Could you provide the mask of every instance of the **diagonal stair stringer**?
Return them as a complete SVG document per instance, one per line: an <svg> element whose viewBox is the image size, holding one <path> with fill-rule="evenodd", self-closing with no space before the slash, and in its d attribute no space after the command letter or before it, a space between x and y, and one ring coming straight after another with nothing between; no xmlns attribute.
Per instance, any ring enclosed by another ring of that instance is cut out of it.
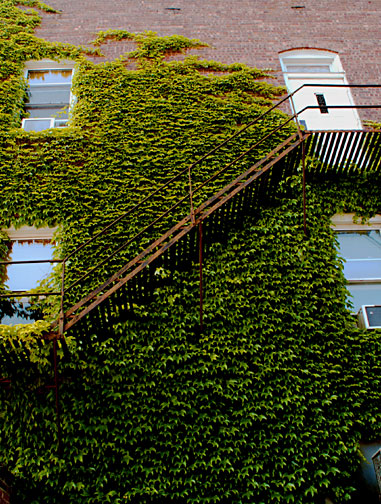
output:
<svg viewBox="0 0 381 504"><path fill-rule="evenodd" d="M120 269L101 285L95 289L66 311L61 319L52 323L52 331L57 331L57 326L61 325L62 332L66 332L95 309L101 307L103 303L167 251L171 247L194 229L198 224L206 219L219 209L235 198L245 189L270 172L271 168L283 161L301 145L308 137L307 133L301 135L296 133L288 138L256 163L195 209L193 215L189 214L181 220L159 238L153 242L144 250Z"/></svg>

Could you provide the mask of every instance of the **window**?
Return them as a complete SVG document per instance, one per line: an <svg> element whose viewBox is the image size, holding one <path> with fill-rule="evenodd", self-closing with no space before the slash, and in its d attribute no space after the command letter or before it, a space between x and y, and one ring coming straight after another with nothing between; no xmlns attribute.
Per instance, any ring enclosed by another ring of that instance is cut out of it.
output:
<svg viewBox="0 0 381 504"><path fill-rule="evenodd" d="M37 228L24 226L17 230L13 228L6 230L9 240L7 244L9 248L8 261L50 261L53 257L53 234L57 228ZM4 281L5 286L8 290L18 292L29 291L33 289L52 272L53 264L48 262L40 262L42 263L22 264L11 264L7 266ZM1 324L13 325L23 323L28 323L36 319L29 310L30 306L30 300L26 297L21 298L15 298L16 301L3 301L0 307Z"/></svg>
<svg viewBox="0 0 381 504"><path fill-rule="evenodd" d="M381 215L375 217L369 220L367 224L353 223L353 214L340 215L338 214L333 217L333 227L336 231L340 255L345 259L344 268L344 274L348 283L347 287L352 297L350 301L356 313L359 311L362 305L381 305Z"/></svg>
<svg viewBox="0 0 381 504"><path fill-rule="evenodd" d="M59 63L51 61L43 61L39 62L29 62L25 74L28 86L28 101L25 106L28 117L22 120L22 128L27 131L41 131L50 128L63 127L67 125L70 107L72 102L71 87L73 71L73 64L69 62L67 63Z"/></svg>
<svg viewBox="0 0 381 504"><path fill-rule="evenodd" d="M316 49L293 49L279 53L280 60L286 86L290 94L304 84L310 84L294 94L293 99L295 111L300 113L298 117L300 122L309 130L337 130L358 129L362 128L360 119L356 109L349 109L330 108L329 105L349 106L354 104L350 89L340 86L348 83L338 54L331 51ZM319 106L319 109L307 109L301 112L305 107ZM324 86L329 84L334 86Z"/></svg>

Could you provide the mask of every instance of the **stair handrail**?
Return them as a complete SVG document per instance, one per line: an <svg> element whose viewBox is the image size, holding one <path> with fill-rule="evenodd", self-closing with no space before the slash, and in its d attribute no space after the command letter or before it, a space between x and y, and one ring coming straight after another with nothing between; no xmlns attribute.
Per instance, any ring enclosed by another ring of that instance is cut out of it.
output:
<svg viewBox="0 0 381 504"><path fill-rule="evenodd" d="M5 297L44 296L57 295L61 296L61 313L63 309L63 299L65 294L82 280L88 276L98 267L104 264L169 213L186 200L190 199L192 215L192 199L194 194L225 171L231 166L257 147L264 141L279 131L291 121L295 121L300 136L302 131L299 120L299 115L309 109L320 109L319 105L309 105L300 110L295 111L293 100L294 95L306 87L371 88L381 88L379 84L320 84L306 83L301 85L295 90L288 94L222 142L179 172L155 190L149 194L86 241L70 252L62 259L34 261L0 261L0 265L40 262L62 263L61 288L59 292L29 292L9 291L0 295L0 299ZM189 194L180 199L171 207L128 240L114 252L70 285L65 288L65 275L66 263L74 256L112 228L148 201L161 192L187 172L190 177L192 169L254 125L264 118L289 100L294 113L283 123L258 140L254 145L192 190L191 179L190 180ZM327 108L338 109L342 108L353 109L374 109L381 108L381 105L327 105Z"/></svg>

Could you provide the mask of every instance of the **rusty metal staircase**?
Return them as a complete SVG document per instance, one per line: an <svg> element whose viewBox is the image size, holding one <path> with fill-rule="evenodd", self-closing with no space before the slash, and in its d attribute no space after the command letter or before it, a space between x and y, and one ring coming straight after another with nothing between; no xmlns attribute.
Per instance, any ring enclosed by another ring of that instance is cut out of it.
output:
<svg viewBox="0 0 381 504"><path fill-rule="evenodd" d="M135 303L149 300L159 281L154 269L163 264L171 268L179 268L186 263L190 264L193 259L197 260L205 249L205 244L209 247L212 242L221 237L230 225L238 225L245 215L255 208L255 202L264 201L271 194L266 190L282 178L294 172L299 160L297 149L305 139L305 135L300 137L295 133L264 157L195 209L192 208L188 214L115 273L105 282L87 295L62 314L61 319L53 324L53 328L61 324L60 333L63 334L86 317L85 327L80 328L87 331L103 327L112 322L114 316L132 308Z"/></svg>
<svg viewBox="0 0 381 504"><path fill-rule="evenodd" d="M154 272L161 264L170 269L182 268L185 264L190 265L193 260L199 263L202 269L202 258L210 244L224 237L231 226L238 227L246 215L253 214L259 206L270 202L275 188L280 181L297 172L306 157L316 153L322 154L318 172L329 171L334 165L336 173L349 173L356 170L377 170L380 164L381 146L379 134L368 132L346 132L296 133L285 140L276 148L199 206L194 209L103 283L63 313L53 325L62 334L76 326L82 333L108 327L118 317L132 309L134 304L149 301L160 280ZM202 329L202 307L200 307L200 325ZM202 304L202 284L200 290Z"/></svg>
<svg viewBox="0 0 381 504"><path fill-rule="evenodd" d="M63 259L59 261L62 265L62 279L60 291L41 294L60 296L60 313L58 319L52 323L48 339L62 339L65 333L70 330L85 334L110 327L114 321L133 309L134 304L149 301L160 280L160 276L154 274L159 266L171 269L182 268L196 260L200 266L200 325L202 329L202 258L212 243L226 236L231 225L238 226L245 216L256 211L258 207L271 201L274 190L280 182L301 168L303 172L303 184L305 184L305 159L314 156L319 158L316 170L322 172L334 169L338 173L349 173L353 171L374 171L379 169L381 153L380 131L328 131L314 132L301 130L298 120L298 114L294 114L261 138L257 138L249 148L205 180L195 185L192 179L192 171L199 165L266 118L274 110L292 98L298 90L283 99L229 138L168 181ZM182 177L188 177L188 191L164 212L149 223L134 236L128 239L107 257L67 285L66 278L68 267L74 256L90 247L96 246L96 241L131 216L134 211L137 216L145 204L177 182ZM119 253L144 236L155 236L155 225L165 222L168 216L185 207L188 211L179 214L180 218L165 230L147 244L147 240L139 243L135 250L144 249L127 262L97 287L82 295L80 300L67 307L68 293L80 287L90 275L96 275L99 268L114 259ZM280 145L252 164L253 153L263 148L277 134L280 140ZM209 183L222 177L224 184L212 195L206 190ZM223 177L235 166L238 170L227 184ZM304 191L303 206L306 212L306 199ZM380 107L371 105L356 108L371 108ZM295 132L289 136L290 126ZM311 110L319 106L309 106Z"/></svg>
<svg viewBox="0 0 381 504"><path fill-rule="evenodd" d="M58 292L31 293L5 293L1 297L36 295L60 296L60 313L45 336L46 340L53 340L54 385L48 386L55 389L57 434L58 450L61 443L58 362L57 346L59 339L65 351L65 334L69 331L76 333L84 340L86 335L106 333L112 328L113 323L134 310L134 305L149 302L161 280L160 275L155 274L161 266L170 270L190 268L193 261L199 264L200 303L199 307L200 317L199 330L203 331L203 258L213 242L226 239L232 227L239 227L246 215L255 215L261 206L271 204L277 187L290 176L302 172L304 229L306 230L306 167L308 159L314 158L314 163L308 165L308 172L316 175L328 173L336 175L367 172L372 173L380 171L381 161L381 131L306 131L301 129L296 113L261 138L256 138L245 151L203 181L195 183L192 179L192 170L262 120L276 108L282 105L304 86L286 97L222 143L179 173L61 260L51 261L61 263L62 270L61 288ZM96 240L121 225L134 214L139 218L145 204L178 182L181 177L187 177L188 191L134 235L128 238L110 254L67 285L67 271L74 256L96 246ZM81 293L82 287L91 275L97 276L100 269L133 244L137 245L131 250L139 250L107 279L75 300L76 288ZM266 141L273 138L277 134L280 142L274 150L266 149ZM207 192L208 184L221 178L222 182L217 190ZM2 377L0 383L9 388L11 381L9 377ZM255 152L270 151L260 159L256 159ZM363 106L356 108L381 108L381 105ZM294 125L294 133L289 134L290 125ZM173 215L174 221L169 225L168 217ZM0 261L5 266L12 261ZM309 106L305 108L318 109L318 106ZM24 352L26 363L29 356Z"/></svg>

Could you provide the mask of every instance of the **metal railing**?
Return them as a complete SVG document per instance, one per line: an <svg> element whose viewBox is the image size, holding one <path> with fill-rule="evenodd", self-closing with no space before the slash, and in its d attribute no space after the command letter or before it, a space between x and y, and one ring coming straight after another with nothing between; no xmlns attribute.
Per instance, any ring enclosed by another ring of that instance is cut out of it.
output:
<svg viewBox="0 0 381 504"><path fill-rule="evenodd" d="M381 88L381 85L312 84L303 84L297 89L280 100L238 131L182 170L110 223L81 245L61 259L22 261L0 261L0 265L6 268L9 265L42 263L61 264L61 273L60 288L55 291L48 291L40 292L35 289L31 292L9 291L0 294L0 298L14 299L14 298L60 296L59 333L63 334L65 322L65 304L72 291L82 286L91 275L98 272L100 268L110 263L131 245L135 243L135 257L139 248L138 240L142 238L142 243L147 243L155 237L154 227L159 223L167 225L166 217L173 215L179 222L184 213L189 216L193 226L197 225L195 214L195 195L201 195L200 202L207 200L208 194L205 190L209 184L228 172L235 165L264 146L267 140L271 139L277 134L281 136L283 132L289 133L295 124L298 137L303 140L304 132L298 117L307 110L318 110L322 108L318 105L309 105L296 112L293 97L305 87ZM153 201L158 196L163 194L165 199L165 191L181 180L182 176L186 178L187 192L183 194L172 204L168 208L142 227L137 233L125 240L118 247L95 264L72 280L68 274L70 270L70 263L84 251L91 250L96 244L97 240L116 228L118 224L135 214L138 221L143 211L144 205ZM251 128L267 118L272 112L281 107L289 101L293 114L271 131L255 141L238 156L203 180L197 183L194 177L194 170L214 154L219 152ZM381 109L381 103L377 105L327 105L327 109ZM79 289L80 296L85 297L86 293ZM183 214L175 212L182 207ZM157 231L163 233L166 228L162 228ZM110 268L109 276L113 273ZM73 303L77 300L74 295Z"/></svg>

